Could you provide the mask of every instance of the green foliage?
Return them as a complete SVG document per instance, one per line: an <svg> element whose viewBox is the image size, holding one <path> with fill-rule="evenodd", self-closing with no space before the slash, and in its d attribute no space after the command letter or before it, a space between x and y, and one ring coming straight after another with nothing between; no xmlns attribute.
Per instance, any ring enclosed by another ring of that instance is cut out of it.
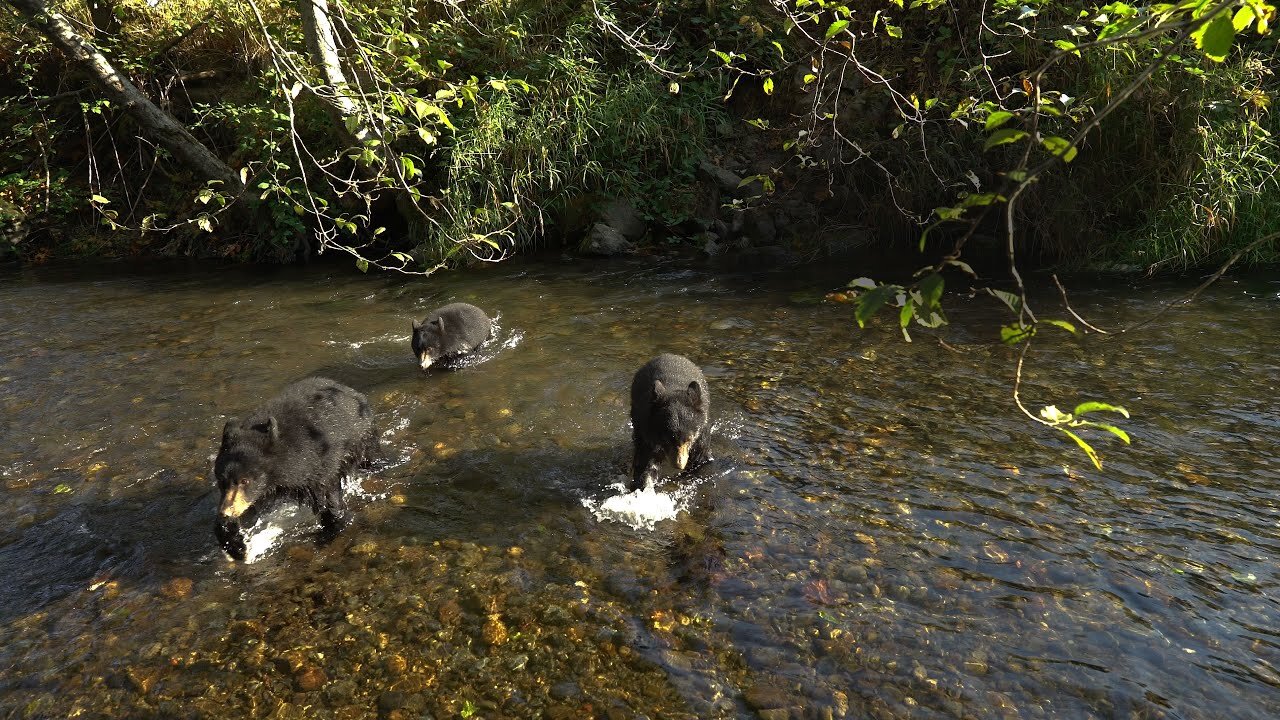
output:
<svg viewBox="0 0 1280 720"><path fill-rule="evenodd" d="M1110 412L1119 414L1127 419L1130 415L1125 408L1101 402L1087 402L1079 404L1071 413L1063 413L1055 405L1044 406L1039 412L1041 422L1071 438L1087 456L1097 469L1102 470L1101 459L1093 447L1075 431L1084 428L1093 428L1111 433L1122 440L1126 445L1130 443L1129 435L1123 430L1110 423L1083 419L1085 414L1100 412Z"/></svg>
<svg viewBox="0 0 1280 720"><path fill-rule="evenodd" d="M0 104L0 119L20 128L12 144L26 153L13 165L0 170L34 183L44 171L24 137L46 137L55 169L86 160L69 157L68 148L88 148L90 172L77 174L76 208L94 208L103 243L245 258L286 261L320 246L346 250L365 265L423 269L472 257L491 260L537 240L562 207L587 193L632 194L649 216L674 224L689 212L694 165L711 127L721 124L721 77L690 73L716 41L736 42L756 53L765 33L743 3L664 2L658 14L620 4L499 0L460 7L444 0L330 4L350 87L333 92L306 49L297 3L278 0L238 4L214 0L168 0L153 7L144 0L118 0L119 32L95 39L115 64L241 173L252 192L237 204L227 188L203 187L164 151L149 143L134 146L130 119L85 88L60 96L65 60L12 13L0 17L0 65L27 96ZM646 38L680 33L671 53L660 56ZM225 221L234 204L250 210L252 223ZM90 28L84 5L68 2L62 9ZM355 111L334 112L333 96L346 95ZM387 223L409 226L410 232L385 233ZM198 77L199 86L183 86L184 77ZM32 104L52 97L40 114ZM92 195L119 201L88 203Z"/></svg>

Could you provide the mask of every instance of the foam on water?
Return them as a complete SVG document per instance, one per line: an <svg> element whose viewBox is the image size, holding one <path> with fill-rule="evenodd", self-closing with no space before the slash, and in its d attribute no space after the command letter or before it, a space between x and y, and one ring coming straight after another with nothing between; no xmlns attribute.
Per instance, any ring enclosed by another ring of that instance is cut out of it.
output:
<svg viewBox="0 0 1280 720"><path fill-rule="evenodd" d="M310 511L287 503L268 514L244 532L246 551L244 563L253 563L273 553L286 543L299 540L310 531L318 529L318 523ZM373 492L364 487L363 480L368 477L367 473L347 474L342 479L343 493L348 500L361 499L361 505L384 499L390 491Z"/></svg>
<svg viewBox="0 0 1280 720"><path fill-rule="evenodd" d="M264 525L257 526L247 534L245 542L246 548L244 563L253 563L263 557L276 547L279 540L285 533L284 528L271 522Z"/></svg>
<svg viewBox="0 0 1280 720"><path fill-rule="evenodd" d="M600 499L588 497L582 499L582 503L598 521L613 521L627 525L635 530L653 530L658 522L675 518L687 507L690 490L678 489L672 493L660 492L647 488L635 491L628 491L625 482L621 481L610 486L609 490L617 493Z"/></svg>
<svg viewBox="0 0 1280 720"><path fill-rule="evenodd" d="M284 544L288 537L298 535L298 527L311 518L310 511L304 511L293 505L284 505L261 518L250 528L243 531L246 550L244 563L253 563L267 556Z"/></svg>

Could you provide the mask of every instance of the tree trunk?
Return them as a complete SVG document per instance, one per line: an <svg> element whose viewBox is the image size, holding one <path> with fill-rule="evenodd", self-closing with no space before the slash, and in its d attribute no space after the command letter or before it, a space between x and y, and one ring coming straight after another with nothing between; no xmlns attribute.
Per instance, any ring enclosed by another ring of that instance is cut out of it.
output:
<svg viewBox="0 0 1280 720"><path fill-rule="evenodd" d="M339 126L347 130L357 145L362 145L370 133L363 120L363 110L350 93L341 58L338 52L335 33L331 22L327 0L298 0L304 34L308 47L328 86L333 94L333 98L321 97L336 115ZM360 118L354 128L346 124L348 118Z"/></svg>
<svg viewBox="0 0 1280 720"><path fill-rule="evenodd" d="M224 190L238 196L244 187L237 173L215 155L170 115L159 108L112 66L106 57L77 33L66 17L47 6L44 0L4 0L23 15L71 59L90 74L110 100L129 113L147 134L168 150L182 163L203 179L221 181Z"/></svg>

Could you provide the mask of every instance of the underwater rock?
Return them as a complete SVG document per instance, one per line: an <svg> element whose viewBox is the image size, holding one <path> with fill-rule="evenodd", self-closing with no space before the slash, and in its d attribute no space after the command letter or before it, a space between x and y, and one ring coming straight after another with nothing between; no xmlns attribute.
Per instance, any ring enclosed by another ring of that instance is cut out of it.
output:
<svg viewBox="0 0 1280 720"><path fill-rule="evenodd" d="M190 578L182 577L176 577L169 580L162 585L160 592L164 597L175 600L185 599L191 595L193 588L193 582Z"/></svg>

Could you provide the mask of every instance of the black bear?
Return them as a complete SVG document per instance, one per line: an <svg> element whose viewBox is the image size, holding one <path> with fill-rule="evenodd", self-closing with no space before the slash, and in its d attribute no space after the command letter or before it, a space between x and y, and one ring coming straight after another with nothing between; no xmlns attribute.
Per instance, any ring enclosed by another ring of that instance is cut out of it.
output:
<svg viewBox="0 0 1280 720"><path fill-rule="evenodd" d="M235 559L244 560L246 548L241 529L251 526L260 514L270 511L279 501L290 500L311 508L320 518L323 538L330 539L346 525L348 518L341 484L343 476L354 467L367 467L378 447L369 404L364 395L335 381L314 377L294 382L243 420L229 419L224 427L220 450L215 461L214 472L221 497L215 533L222 547Z"/></svg>
<svg viewBox="0 0 1280 720"><path fill-rule="evenodd" d="M686 357L670 354L663 354L651 360L638 370L633 379L631 389L631 417L633 428L634 450L631 491L650 486L657 478L659 463L666 461L672 462L680 470L686 470L692 459L694 466L708 460L709 389L702 371Z"/></svg>
<svg viewBox="0 0 1280 720"><path fill-rule="evenodd" d="M424 371L440 360L454 358L473 351L490 337L492 332L492 321L482 310L473 305L465 303L451 303L431 312L421 323L413 320L411 344L414 354Z"/></svg>

